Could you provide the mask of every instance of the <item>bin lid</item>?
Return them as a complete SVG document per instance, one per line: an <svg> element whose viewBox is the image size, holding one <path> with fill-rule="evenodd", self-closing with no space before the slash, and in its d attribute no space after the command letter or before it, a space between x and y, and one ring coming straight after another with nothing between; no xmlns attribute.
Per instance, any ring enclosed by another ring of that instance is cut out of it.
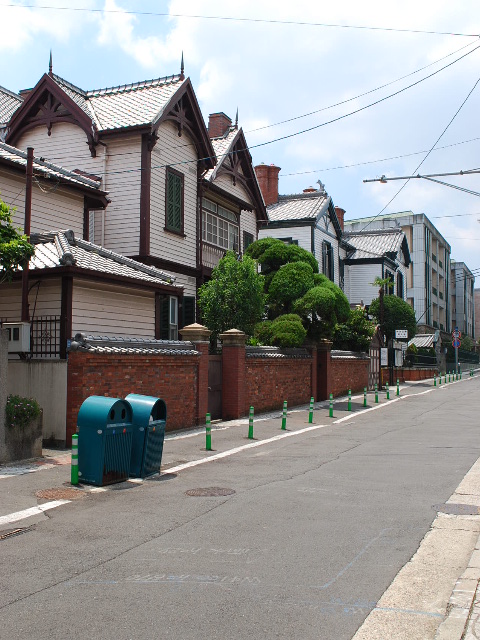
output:
<svg viewBox="0 0 480 640"><path fill-rule="evenodd" d="M79 427L89 426L94 427L118 424L132 423L132 409L128 401L117 398L113 398L102 396L91 396L82 403L77 418L77 423Z"/></svg>
<svg viewBox="0 0 480 640"><path fill-rule="evenodd" d="M133 412L133 421L136 426L145 426L149 423L159 421L161 420L166 421L167 415L166 403L161 399L157 397L141 395L132 393L126 396L126 401L130 402Z"/></svg>

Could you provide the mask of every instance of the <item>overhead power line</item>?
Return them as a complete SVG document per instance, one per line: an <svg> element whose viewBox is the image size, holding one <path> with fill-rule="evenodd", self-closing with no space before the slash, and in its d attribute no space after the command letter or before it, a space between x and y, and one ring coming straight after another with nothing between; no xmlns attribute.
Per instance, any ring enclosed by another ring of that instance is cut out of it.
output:
<svg viewBox="0 0 480 640"><path fill-rule="evenodd" d="M283 20L214 15L188 14L117 9L104 9L58 6L26 4L20 5L12 3L0 4L0 6L14 8L26 8L40 10L67 11L91 13L119 14L152 17L168 17L236 22L317 27L362 30L393 32L435 35L444 35L473 38L480 37L480 34L449 31L442 31L389 27L382 27L363 25L349 25L337 23L331 23L313 22L289 20Z"/></svg>
<svg viewBox="0 0 480 640"><path fill-rule="evenodd" d="M427 159L443 136L456 118L477 86L480 81L480 77L479 77L449 122L435 142L416 168L412 173L415 174ZM389 201L365 226L362 230L366 228L377 218L378 218L408 184L410 180L410 177L400 188Z"/></svg>

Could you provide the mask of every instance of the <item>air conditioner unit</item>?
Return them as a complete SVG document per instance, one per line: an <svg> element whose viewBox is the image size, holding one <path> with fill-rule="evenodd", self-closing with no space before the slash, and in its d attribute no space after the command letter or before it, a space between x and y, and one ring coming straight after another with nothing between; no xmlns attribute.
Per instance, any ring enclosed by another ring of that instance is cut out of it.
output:
<svg viewBox="0 0 480 640"><path fill-rule="evenodd" d="M9 322L1 324L2 328L7 329L8 333L8 353L26 353L30 352L30 322Z"/></svg>

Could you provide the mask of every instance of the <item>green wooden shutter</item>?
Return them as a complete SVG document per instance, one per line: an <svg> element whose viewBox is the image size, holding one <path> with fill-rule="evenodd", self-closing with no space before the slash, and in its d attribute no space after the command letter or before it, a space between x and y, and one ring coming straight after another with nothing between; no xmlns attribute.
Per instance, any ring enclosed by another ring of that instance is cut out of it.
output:
<svg viewBox="0 0 480 640"><path fill-rule="evenodd" d="M169 340L169 297L163 294L160 298L160 340Z"/></svg>
<svg viewBox="0 0 480 640"><path fill-rule="evenodd" d="M183 191L182 178L168 170L167 173L167 219L166 224L167 228L177 231L182 231L182 211Z"/></svg>
<svg viewBox="0 0 480 640"><path fill-rule="evenodd" d="M187 326L191 324L195 323L195 296L185 296L183 299L183 326Z"/></svg>

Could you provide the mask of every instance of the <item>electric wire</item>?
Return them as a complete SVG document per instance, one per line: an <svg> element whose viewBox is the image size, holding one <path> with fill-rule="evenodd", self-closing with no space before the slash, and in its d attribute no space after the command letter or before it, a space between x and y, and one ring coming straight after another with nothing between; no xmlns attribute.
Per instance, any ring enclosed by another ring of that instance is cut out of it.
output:
<svg viewBox="0 0 480 640"><path fill-rule="evenodd" d="M456 112L442 132L420 163L412 173L415 174L430 155L440 140L446 132L462 109L477 86L480 81L480 77L479 77ZM386 208L390 205L406 186L410 182L411 178L408 178L404 184L400 188L389 201L373 219L361 230L363 230L369 226L373 221L381 215Z"/></svg>
<svg viewBox="0 0 480 640"><path fill-rule="evenodd" d="M480 34L475 33L445 32L432 30L410 29L404 29L393 27L376 27L365 25L347 25L336 23L328 23L256 18L249 18L228 16L172 13L168 12L160 12L117 9L104 9L58 6L25 4L19 5L12 3L1 4L2 7L63 11L81 12L92 13L133 15L151 17L168 17L239 22L303 26L364 30L420 34L437 35L444 35L464 37L480 37Z"/></svg>

